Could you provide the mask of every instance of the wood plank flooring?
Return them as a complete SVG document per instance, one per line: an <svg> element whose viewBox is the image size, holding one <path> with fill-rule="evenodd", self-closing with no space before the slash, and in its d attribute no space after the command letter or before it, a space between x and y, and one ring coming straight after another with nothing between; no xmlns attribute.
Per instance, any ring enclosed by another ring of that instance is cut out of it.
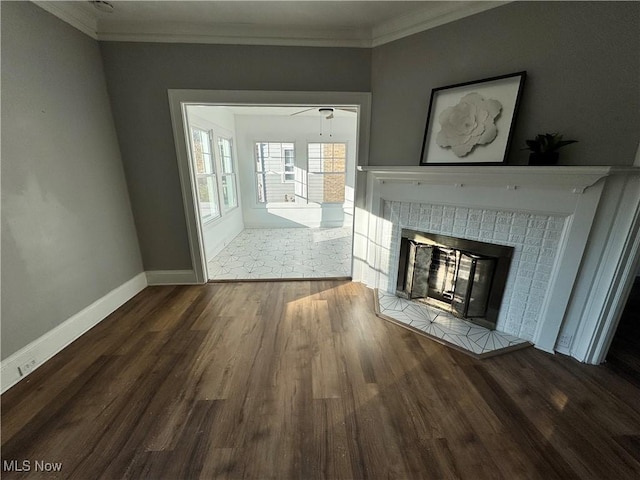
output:
<svg viewBox="0 0 640 480"><path fill-rule="evenodd" d="M609 368L582 365L566 357L548 355L533 348L479 361L374 316L372 292L359 284L343 281L288 282L211 284L203 286L150 287L2 396L2 478L143 479L310 479L321 478L346 479L640 479L640 387ZM62 462L60 473L35 471L36 461ZM14 471L27 460L31 471Z"/></svg>

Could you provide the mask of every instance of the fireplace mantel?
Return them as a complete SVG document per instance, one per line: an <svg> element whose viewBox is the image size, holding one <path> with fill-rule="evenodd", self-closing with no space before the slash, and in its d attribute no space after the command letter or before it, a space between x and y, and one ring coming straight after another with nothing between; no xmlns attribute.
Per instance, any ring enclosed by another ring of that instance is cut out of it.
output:
<svg viewBox="0 0 640 480"><path fill-rule="evenodd" d="M457 187L472 186L480 186L502 188L513 190L520 188L532 188L550 190L562 190L574 193L582 193L601 179L614 174L638 173L639 168L627 167L600 166L463 166L452 165L452 166L372 166L357 167L359 171L370 173L378 181L384 183L407 183L417 185L449 185Z"/></svg>
<svg viewBox="0 0 640 480"><path fill-rule="evenodd" d="M558 351L590 363L601 363L621 312L620 300L629 289L640 263L640 168L611 166L541 166L436 165L432 166L359 166L359 172L366 187L360 208L356 209L353 278L381 291L394 292L397 273L396 260L401 229L405 228L483 241L490 236L493 242L517 247L515 255L519 257L515 279L505 295L508 316L499 318L498 326L534 343L537 348L550 352Z"/></svg>

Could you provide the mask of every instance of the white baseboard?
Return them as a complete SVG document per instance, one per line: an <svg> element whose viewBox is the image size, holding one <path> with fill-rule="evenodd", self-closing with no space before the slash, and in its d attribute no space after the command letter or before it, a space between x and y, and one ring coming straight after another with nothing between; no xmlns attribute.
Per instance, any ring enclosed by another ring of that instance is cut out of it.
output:
<svg viewBox="0 0 640 480"><path fill-rule="evenodd" d="M147 280L144 271L105 295L84 309L7 358L0 363L0 381L2 393L17 383L41 365L100 322L147 286ZM20 375L19 366L30 365L25 375Z"/></svg>
<svg viewBox="0 0 640 480"><path fill-rule="evenodd" d="M161 270L157 271L146 271L146 277L148 285L184 285L197 284L196 277L194 270Z"/></svg>

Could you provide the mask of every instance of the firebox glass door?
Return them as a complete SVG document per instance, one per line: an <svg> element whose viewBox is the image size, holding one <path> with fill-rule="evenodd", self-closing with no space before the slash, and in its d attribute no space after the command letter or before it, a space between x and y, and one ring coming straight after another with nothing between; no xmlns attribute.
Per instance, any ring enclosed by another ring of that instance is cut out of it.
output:
<svg viewBox="0 0 640 480"><path fill-rule="evenodd" d="M452 303L452 309L458 315L469 318L478 317L483 317L486 313L489 293L494 269L495 259L489 258L463 253L460 258L458 273L456 280L454 296Z"/></svg>
<svg viewBox="0 0 640 480"><path fill-rule="evenodd" d="M406 294L409 299L426 298L429 293L429 287L428 283L431 264L432 253L433 247L415 242L409 240L409 250L407 266L407 275L405 285L405 290Z"/></svg>
<svg viewBox="0 0 640 480"><path fill-rule="evenodd" d="M491 258L479 258L475 260L475 266L473 276L473 280L469 298L467 313L467 317L485 317L493 274L495 267L495 259Z"/></svg>
<svg viewBox="0 0 640 480"><path fill-rule="evenodd" d="M467 310L470 286L470 279L474 273L472 271L474 264L473 258L466 253L462 253L459 261L453 298L451 304L452 309L458 316L465 317L467 316Z"/></svg>

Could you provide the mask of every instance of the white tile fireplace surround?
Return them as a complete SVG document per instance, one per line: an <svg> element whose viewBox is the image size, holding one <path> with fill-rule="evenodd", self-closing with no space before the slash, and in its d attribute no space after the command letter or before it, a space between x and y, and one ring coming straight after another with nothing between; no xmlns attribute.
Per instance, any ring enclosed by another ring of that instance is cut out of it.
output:
<svg viewBox="0 0 640 480"><path fill-rule="evenodd" d="M533 340L537 323L537 313L541 309L551 276L566 218L558 215L534 214L501 210L482 209L448 205L441 205L383 200L382 222L380 222L381 238L377 285L382 291L395 292L398 273L401 229L404 228L514 247L514 252L498 319L498 330L529 341Z"/></svg>
<svg viewBox="0 0 640 480"><path fill-rule="evenodd" d="M619 297L624 297L638 264L638 231L640 203L640 168L604 167L442 166L424 167L363 167L360 174L367 177L366 208L357 211L354 244L354 279L385 292L395 293L401 232L404 228L515 247L497 325L498 330L533 342L536 347L549 352L559 351L589 363L601 363L619 316Z"/></svg>

